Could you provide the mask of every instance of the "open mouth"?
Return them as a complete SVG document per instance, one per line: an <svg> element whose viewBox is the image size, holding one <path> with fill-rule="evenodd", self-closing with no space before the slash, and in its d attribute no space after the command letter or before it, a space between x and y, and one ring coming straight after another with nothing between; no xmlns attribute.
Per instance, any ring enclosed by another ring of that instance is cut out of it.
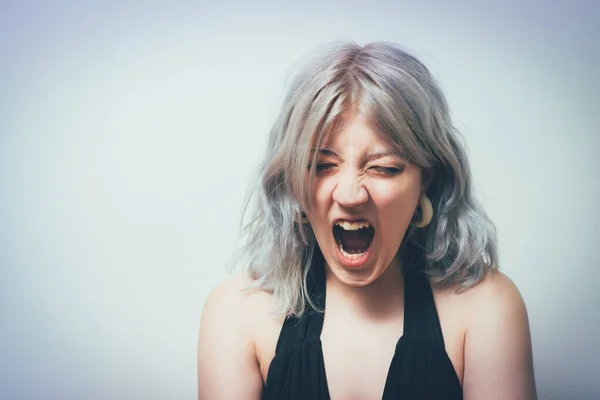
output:
<svg viewBox="0 0 600 400"><path fill-rule="evenodd" d="M357 222L338 221L333 228L333 234L338 248L342 256L350 260L357 260L365 255L371 247L375 232L374 228L368 223L363 221Z"/></svg>

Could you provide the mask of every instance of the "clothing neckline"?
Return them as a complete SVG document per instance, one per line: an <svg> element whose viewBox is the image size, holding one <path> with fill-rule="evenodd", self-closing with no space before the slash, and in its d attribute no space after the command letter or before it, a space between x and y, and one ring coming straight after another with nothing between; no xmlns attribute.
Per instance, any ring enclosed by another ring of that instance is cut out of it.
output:
<svg viewBox="0 0 600 400"><path fill-rule="evenodd" d="M436 306L434 301L432 289L428 278L421 272L413 268L403 271L403 284L404 296L402 334L398 340L406 335L410 337L419 337L429 340L445 349L445 345ZM306 322L306 331L305 340L310 340L316 337L320 337L323 328L326 298L326 283L325 260L321 254L315 254L306 280L307 290L311 300L319 311L308 305L302 316L298 317L287 317L284 326L290 319L297 323ZM276 354L281 348L280 340L277 341Z"/></svg>
<svg viewBox="0 0 600 400"><path fill-rule="evenodd" d="M416 269L404 271L404 283L403 330L396 343L393 356L387 371L383 392L384 399L406 390L409 377L431 368L439 372L427 372L442 375L445 388L458 396L463 390L456 371L445 349L444 341L430 282L424 273ZM306 289L312 302L320 311L308 306L301 316L290 316L285 319L277 342L275 357L272 361L267 374L266 385L269 394L275 388L270 380L272 373L277 371L275 381L279 382L283 378L278 371L286 365L286 376L299 368L302 374L309 372L303 368L310 368L312 379L317 379L319 389L312 396L317 394L318 399L330 399L321 338L324 320L326 293L326 276L323 256L316 255L308 272ZM427 379L422 374L418 380Z"/></svg>

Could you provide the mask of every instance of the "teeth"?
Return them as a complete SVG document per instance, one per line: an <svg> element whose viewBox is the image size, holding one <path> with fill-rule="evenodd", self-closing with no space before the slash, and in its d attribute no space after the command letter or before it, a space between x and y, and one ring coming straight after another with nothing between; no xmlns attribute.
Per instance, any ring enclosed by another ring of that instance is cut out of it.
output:
<svg viewBox="0 0 600 400"><path fill-rule="evenodd" d="M365 222L353 222L343 221L339 221L335 225L339 226L345 230L350 231L354 231L363 228L370 227L369 223Z"/></svg>
<svg viewBox="0 0 600 400"><path fill-rule="evenodd" d="M358 253L354 254L349 253L344 250L343 246L339 246L339 249L343 256L349 259L357 259L363 256L365 252Z"/></svg>

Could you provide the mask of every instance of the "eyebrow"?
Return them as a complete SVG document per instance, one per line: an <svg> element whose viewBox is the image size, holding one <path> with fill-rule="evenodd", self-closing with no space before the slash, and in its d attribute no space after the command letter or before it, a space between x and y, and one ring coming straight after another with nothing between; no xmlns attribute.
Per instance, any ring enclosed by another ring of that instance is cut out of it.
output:
<svg viewBox="0 0 600 400"><path fill-rule="evenodd" d="M400 157L398 153L394 151L385 151L383 152L379 152L367 154L364 158L364 163L367 163L377 159L383 158L388 156L395 157Z"/></svg>
<svg viewBox="0 0 600 400"><path fill-rule="evenodd" d="M315 152L316 151L320 154L326 156L332 156L340 158L340 157L337 153L332 150L328 149L321 149L313 148L312 147L311 152Z"/></svg>
<svg viewBox="0 0 600 400"><path fill-rule="evenodd" d="M398 152L389 150L391 151L386 151L380 152L370 153L366 155L362 158L362 162L366 164L366 163L382 158L389 156L398 158L402 156ZM335 151L328 149L319 149L313 148L312 151L316 151L320 154L324 156L331 156L341 158Z"/></svg>

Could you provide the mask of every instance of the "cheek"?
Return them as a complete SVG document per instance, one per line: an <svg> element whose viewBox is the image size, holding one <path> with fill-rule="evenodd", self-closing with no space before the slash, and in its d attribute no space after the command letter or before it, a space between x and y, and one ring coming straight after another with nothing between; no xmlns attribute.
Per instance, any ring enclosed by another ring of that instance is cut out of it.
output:
<svg viewBox="0 0 600 400"><path fill-rule="evenodd" d="M332 191L328 186L326 180L320 179L315 179L311 192L312 209L306 211L306 213L312 226L313 231L318 238L321 238L329 234L330 228L328 214L331 205Z"/></svg>
<svg viewBox="0 0 600 400"><path fill-rule="evenodd" d="M412 218L415 210L418 199L414 199L413 196L408 196L399 196L392 198L384 199L384 203L380 203L380 217L382 223L387 223L388 221L396 227L408 224Z"/></svg>
<svg viewBox="0 0 600 400"><path fill-rule="evenodd" d="M371 197L380 210L393 210L400 214L412 213L418 202L420 194L421 188L419 181L412 179L402 179L398 180L379 182L373 185L370 191Z"/></svg>
<svg viewBox="0 0 600 400"><path fill-rule="evenodd" d="M395 241L401 241L408 226L413 216L419 200L420 192L420 186L417 181L417 185L413 184L406 185L399 183L382 188L378 191L376 196L372 196L378 210L378 216L384 235Z"/></svg>
<svg viewBox="0 0 600 400"><path fill-rule="evenodd" d="M326 213L329 206L332 200L332 196L335 185L334 179L320 178L316 178L314 181L311 192L314 209L313 208L313 213L318 214Z"/></svg>

